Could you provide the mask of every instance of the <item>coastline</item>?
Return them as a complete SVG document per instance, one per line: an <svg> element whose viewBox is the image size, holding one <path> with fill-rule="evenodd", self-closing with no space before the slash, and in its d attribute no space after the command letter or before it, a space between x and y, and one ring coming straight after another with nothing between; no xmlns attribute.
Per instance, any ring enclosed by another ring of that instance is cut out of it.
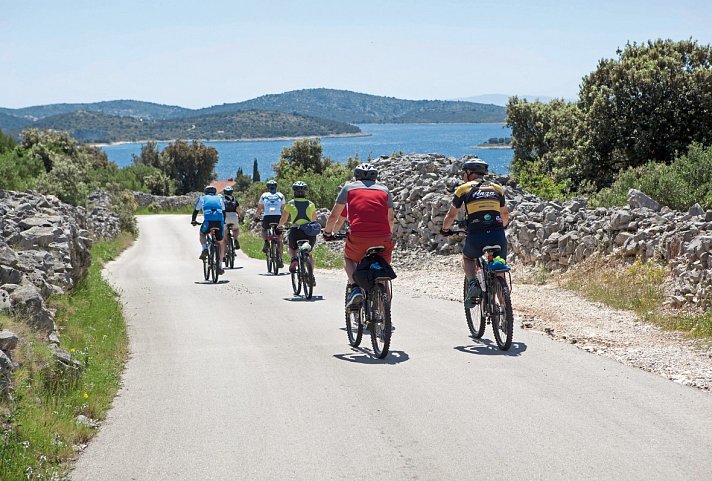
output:
<svg viewBox="0 0 712 481"><path fill-rule="evenodd" d="M146 140L124 141L119 141L107 143L91 143L86 145L97 147L101 147L131 144L145 144L151 141L162 143L171 143L177 140L208 142L254 142L277 141L293 141L308 138L339 138L362 137L367 137L372 136L372 134L360 132L358 133L350 133L321 135L292 136L270 137L241 138L237 139L181 139L159 140Z"/></svg>
<svg viewBox="0 0 712 481"><path fill-rule="evenodd" d="M514 148L510 145L506 146L486 145L478 145L474 148L481 149L502 150L510 149Z"/></svg>

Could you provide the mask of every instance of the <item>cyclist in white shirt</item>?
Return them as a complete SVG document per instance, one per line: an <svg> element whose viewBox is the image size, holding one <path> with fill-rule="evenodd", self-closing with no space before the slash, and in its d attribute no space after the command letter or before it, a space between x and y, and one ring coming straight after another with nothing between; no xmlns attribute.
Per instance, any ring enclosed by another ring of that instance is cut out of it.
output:
<svg viewBox="0 0 712 481"><path fill-rule="evenodd" d="M270 179L266 184L268 191L262 194L258 202L257 210L254 218L259 221L260 215L264 212L262 219L262 235L264 242L262 250L265 254L268 250L267 232L270 223L279 224L286 202L284 195L277 191L277 181ZM283 267L282 257L283 249L283 243L280 236L280 245L279 268Z"/></svg>

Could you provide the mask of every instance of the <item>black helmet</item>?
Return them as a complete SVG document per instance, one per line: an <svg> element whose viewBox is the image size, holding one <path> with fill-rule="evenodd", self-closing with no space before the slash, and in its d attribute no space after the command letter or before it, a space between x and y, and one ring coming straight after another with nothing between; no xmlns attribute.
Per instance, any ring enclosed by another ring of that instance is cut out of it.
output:
<svg viewBox="0 0 712 481"><path fill-rule="evenodd" d="M302 181L297 181L293 183L292 188L296 196L304 196L308 189L308 184Z"/></svg>
<svg viewBox="0 0 712 481"><path fill-rule="evenodd" d="M272 179L271 179L267 181L266 184L267 187L272 187L270 186L276 187L277 185L277 184L276 180Z"/></svg>
<svg viewBox="0 0 712 481"><path fill-rule="evenodd" d="M209 185L205 187L204 192L207 195L213 195L217 194L217 189L216 187L212 185Z"/></svg>
<svg viewBox="0 0 712 481"><path fill-rule="evenodd" d="M471 158L465 161L462 168L463 170L468 171L472 173L482 174L483 175L488 173L488 164L480 159L475 157L476 158Z"/></svg>
<svg viewBox="0 0 712 481"><path fill-rule="evenodd" d="M374 165L370 163L363 163L354 168L354 175L355 179L360 180L368 180L375 181L378 175L378 171Z"/></svg>
<svg viewBox="0 0 712 481"><path fill-rule="evenodd" d="M223 193L226 195L232 195L233 193L233 187L229 186L227 186L223 189Z"/></svg>

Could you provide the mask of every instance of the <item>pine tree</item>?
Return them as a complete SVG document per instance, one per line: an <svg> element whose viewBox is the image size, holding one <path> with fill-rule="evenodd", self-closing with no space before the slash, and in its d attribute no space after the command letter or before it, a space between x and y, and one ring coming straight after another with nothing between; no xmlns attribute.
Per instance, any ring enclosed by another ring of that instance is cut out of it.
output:
<svg viewBox="0 0 712 481"><path fill-rule="evenodd" d="M252 181L255 182L259 182L260 180L260 175L259 171L257 158L254 159L253 168Z"/></svg>

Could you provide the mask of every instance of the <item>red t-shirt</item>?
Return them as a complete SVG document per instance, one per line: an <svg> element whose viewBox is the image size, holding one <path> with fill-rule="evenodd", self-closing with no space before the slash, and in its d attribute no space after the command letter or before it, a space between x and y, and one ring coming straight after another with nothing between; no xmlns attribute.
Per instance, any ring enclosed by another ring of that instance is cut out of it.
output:
<svg viewBox="0 0 712 481"><path fill-rule="evenodd" d="M341 204L346 206L341 215L348 218L351 234L357 237L386 237L391 235L391 229L388 219L388 209L393 207L392 195L384 185L373 181L356 181L347 184L343 187L336 200L336 204Z"/></svg>

